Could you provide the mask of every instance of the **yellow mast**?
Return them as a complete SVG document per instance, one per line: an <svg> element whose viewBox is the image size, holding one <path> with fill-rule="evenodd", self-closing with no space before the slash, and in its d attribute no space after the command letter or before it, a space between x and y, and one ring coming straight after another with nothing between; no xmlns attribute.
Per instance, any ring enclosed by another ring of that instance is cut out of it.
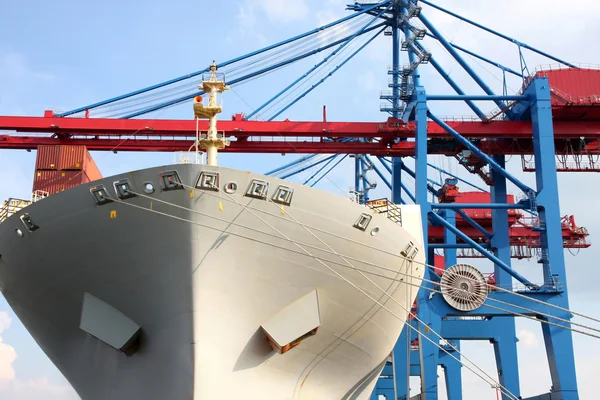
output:
<svg viewBox="0 0 600 400"><path fill-rule="evenodd" d="M217 64L213 61L209 73L203 75L202 80L202 84L197 87L202 90L208 95L208 104L204 106L202 97L196 96L194 104L194 114L196 119L204 118L208 118L209 122L209 128L207 134L201 134L197 130L196 147L197 152L198 146L206 151L207 155L207 165L217 166L217 156L218 150L223 149L231 143L224 136L224 134L219 134L217 130L217 119L216 115L222 111L222 103L217 105L217 93L221 93L230 88L225 85L224 73L217 73Z"/></svg>

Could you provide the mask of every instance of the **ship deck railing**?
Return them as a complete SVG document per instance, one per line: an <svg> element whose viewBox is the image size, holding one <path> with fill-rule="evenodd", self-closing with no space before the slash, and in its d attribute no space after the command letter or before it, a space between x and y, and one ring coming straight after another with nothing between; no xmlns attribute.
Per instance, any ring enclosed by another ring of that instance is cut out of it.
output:
<svg viewBox="0 0 600 400"><path fill-rule="evenodd" d="M5 201L0 209L0 223L4 222L7 219L32 203L32 201L14 198L10 198Z"/></svg>
<svg viewBox="0 0 600 400"><path fill-rule="evenodd" d="M366 201L365 205L376 212L380 214L384 214L387 218L398 224L402 225L402 221L401 208L396 204L392 202L385 198L379 199Z"/></svg>

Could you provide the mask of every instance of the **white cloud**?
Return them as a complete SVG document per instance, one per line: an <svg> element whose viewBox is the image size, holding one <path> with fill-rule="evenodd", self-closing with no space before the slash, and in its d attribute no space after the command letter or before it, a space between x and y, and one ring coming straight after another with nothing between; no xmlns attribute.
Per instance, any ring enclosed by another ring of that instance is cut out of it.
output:
<svg viewBox="0 0 600 400"><path fill-rule="evenodd" d="M276 24L283 24L295 21L301 20L307 16L309 8L305 0L299 0L290 2L283 0L246 0L239 5L237 18L239 23L243 24L246 28L250 27L254 28L260 16L266 16L269 21Z"/></svg>
<svg viewBox="0 0 600 400"><path fill-rule="evenodd" d="M17 357L16 351L13 347L3 343L2 335L0 337L0 387L7 383L15 380L15 372L12 364L13 364ZM4 332L10 326L12 319L6 311L0 311L0 334Z"/></svg>
<svg viewBox="0 0 600 400"><path fill-rule="evenodd" d="M268 18L271 22L278 23L285 23L303 19L309 13L309 7L305 0L296 0L292 1L282 0L247 0L246 4L251 4L260 11L262 11Z"/></svg>
<svg viewBox="0 0 600 400"><path fill-rule="evenodd" d="M15 377L15 372L12 364L13 364L17 357L16 352L13 347L3 343L2 337L0 337L0 387L4 383L14 381Z"/></svg>
<svg viewBox="0 0 600 400"><path fill-rule="evenodd" d="M4 311L0 311L0 334L7 329L10 325L12 321L12 319L8 313L9 312Z"/></svg>
<svg viewBox="0 0 600 400"><path fill-rule="evenodd" d="M68 385L59 385L51 383L47 377L41 377L43 378L29 380L26 382L17 382L14 387L14 391L18 393L61 394L65 394L74 390Z"/></svg>
<svg viewBox="0 0 600 400"><path fill-rule="evenodd" d="M339 17L336 13L329 9L323 9L325 10L321 10L316 13L317 23L318 26L322 26L330 23L338 19L339 19Z"/></svg>
<svg viewBox="0 0 600 400"><path fill-rule="evenodd" d="M52 400L75 400L79 398L71 386L66 383L53 383L46 377L37 378L24 381L17 379L16 373L13 364L17 358L17 352L13 347L7 344L3 343L3 339L0 335L0 397L4 400L35 400L39 399ZM12 323L12 319L8 312L4 311L0 311L0 334L7 330Z"/></svg>
<svg viewBox="0 0 600 400"><path fill-rule="evenodd" d="M49 400L78 400L80 399L76 392L67 384L55 384L45 377L36 379L31 379L25 382L17 381L0 388L0 395L3 400L36 400L40 399Z"/></svg>
<svg viewBox="0 0 600 400"><path fill-rule="evenodd" d="M239 36L255 41L255 47L263 47L269 43L260 27L265 18L272 24L280 25L301 20L308 14L309 9L306 0L301 0L290 2L283 0L245 0L238 5L238 9L236 17L237 23L237 30L227 38L228 42L235 43Z"/></svg>
<svg viewBox="0 0 600 400"><path fill-rule="evenodd" d="M526 329L522 329L518 331L519 344L520 344L525 348L537 348L539 344L539 341L537 337L533 332Z"/></svg>

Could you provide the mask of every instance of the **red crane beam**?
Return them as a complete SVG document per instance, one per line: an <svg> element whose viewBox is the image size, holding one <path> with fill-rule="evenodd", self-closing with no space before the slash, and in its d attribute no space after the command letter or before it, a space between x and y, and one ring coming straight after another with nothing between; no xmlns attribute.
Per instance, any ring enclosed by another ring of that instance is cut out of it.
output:
<svg viewBox="0 0 600 400"><path fill-rule="evenodd" d="M376 156L391 156L400 157L415 156L415 142L409 141L392 144L381 142L332 142L324 141L320 138L273 138L268 140L233 140L230 145L220 152L245 153L310 153L333 154L370 154ZM26 136L0 135L0 149L11 149L34 150L41 145L84 145L91 151L129 151L142 152L146 151L161 152L169 152L188 151L193 144L193 140L156 137L95 137L73 138L42 136ZM483 141L477 146L489 155L514 155L533 154L533 140L524 140L494 141ZM570 155L583 153L587 154L600 155L600 143L597 139L590 143L584 151L573 150L567 140L555 140L556 153ZM443 143L430 143L428 153L442 155L453 156L465 148L453 142Z"/></svg>
<svg viewBox="0 0 600 400"><path fill-rule="evenodd" d="M381 156L411 156L415 154L414 125L391 119L383 123L369 122L337 122L245 121L238 113L231 121L219 121L219 127L233 142L223 152L268 153L322 153L369 154ZM56 144L85 145L89 150L104 151L157 151L161 152L188 151L196 136L196 125L194 120L165 120L70 118L56 118L50 110L42 117L28 117L0 116L0 129L17 132L13 134L0 135L0 148L34 150L40 145ZM447 123L467 138L479 141L478 146L488 154L516 155L534 153L530 122L496 121L487 122L473 121L452 121ZM600 123L589 121L555 121L556 154L600 154ZM457 143L437 124L429 123L428 134L430 138L429 153L453 156L464 149ZM379 142L340 142L341 138L378 138ZM586 145L581 147L581 138L585 139ZM409 139L402 142L396 139Z"/></svg>
<svg viewBox="0 0 600 400"><path fill-rule="evenodd" d="M132 119L70 118L57 118L47 111L44 117L30 117L0 116L0 129L26 133L49 133L67 137L76 135L111 136L137 135L171 137L195 137L196 127L194 120L154 120ZM414 125L391 119L384 123L370 122L333 122L245 121L237 114L231 121L220 121L218 128L228 136L241 137L265 136L324 137L356 137L389 139L414 137L415 132ZM448 121L450 126L467 138L528 139L532 137L531 123L518 121ZM556 121L554 127L555 137L561 139L600 138L600 123L592 121ZM428 137L433 138L450 138L449 134L440 126L432 122L428 125Z"/></svg>

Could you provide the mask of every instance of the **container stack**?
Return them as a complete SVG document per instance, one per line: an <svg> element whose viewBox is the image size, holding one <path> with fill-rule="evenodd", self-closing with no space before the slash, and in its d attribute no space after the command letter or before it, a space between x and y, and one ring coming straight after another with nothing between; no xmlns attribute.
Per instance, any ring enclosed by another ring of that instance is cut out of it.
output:
<svg viewBox="0 0 600 400"><path fill-rule="evenodd" d="M33 191L42 191L54 194L81 184L97 180L103 178L91 155L85 146L67 145L42 145L38 147L34 180Z"/></svg>

